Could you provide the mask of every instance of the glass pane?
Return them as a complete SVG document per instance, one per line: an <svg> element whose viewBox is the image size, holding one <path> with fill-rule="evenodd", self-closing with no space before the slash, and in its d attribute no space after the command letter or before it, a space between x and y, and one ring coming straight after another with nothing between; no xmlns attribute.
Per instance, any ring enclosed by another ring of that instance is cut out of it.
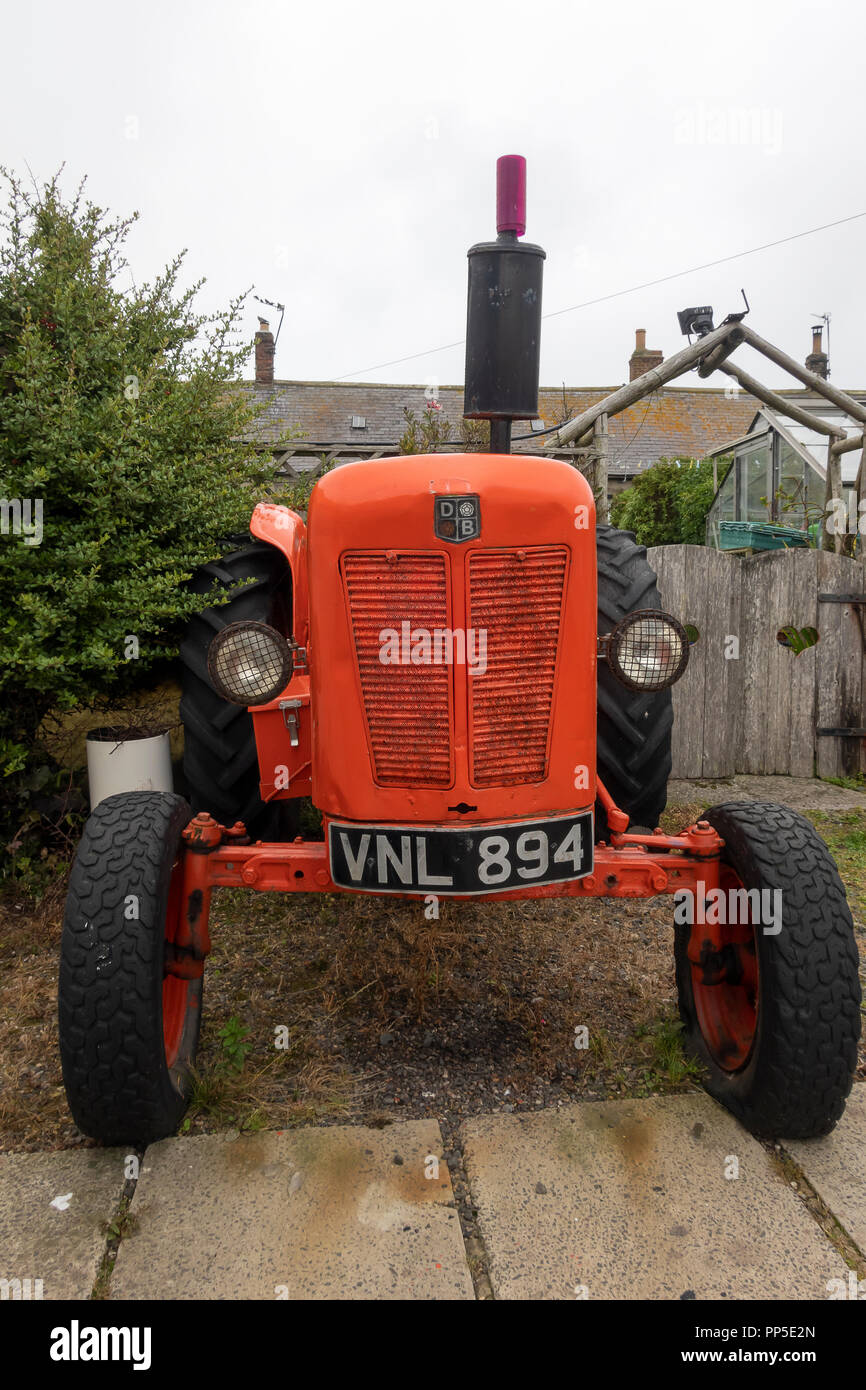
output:
<svg viewBox="0 0 866 1390"><path fill-rule="evenodd" d="M739 486L738 493L738 519L750 522L767 522L770 516L769 499L771 489L768 474L770 454L769 443L765 442L746 451L738 457Z"/></svg>
<svg viewBox="0 0 866 1390"><path fill-rule="evenodd" d="M728 466L729 471L719 490L713 509L715 520L736 520L735 481L735 467Z"/></svg>
<svg viewBox="0 0 866 1390"><path fill-rule="evenodd" d="M778 518L779 524L801 528L805 523L806 484L805 480L806 464L794 448L784 440L780 440L780 453L778 491Z"/></svg>
<svg viewBox="0 0 866 1390"><path fill-rule="evenodd" d="M805 488L806 500L812 520L816 519L823 512L825 491L825 479L814 469L807 466L805 470Z"/></svg>
<svg viewBox="0 0 866 1390"><path fill-rule="evenodd" d="M718 467L718 477L724 480L721 484L707 516L705 544L719 549L720 541L719 522L723 520L735 520L735 487L736 471L729 456L719 460Z"/></svg>

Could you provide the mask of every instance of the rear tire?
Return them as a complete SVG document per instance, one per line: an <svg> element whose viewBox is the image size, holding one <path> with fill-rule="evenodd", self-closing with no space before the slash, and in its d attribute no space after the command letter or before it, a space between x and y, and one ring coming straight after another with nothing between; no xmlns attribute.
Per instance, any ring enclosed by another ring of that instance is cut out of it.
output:
<svg viewBox="0 0 866 1390"><path fill-rule="evenodd" d="M206 609L191 620L180 649L182 672L181 718L184 728L184 772L194 813L206 811L227 827L241 820L253 838L277 839L285 801L267 807L260 798L258 761L252 719L245 708L223 700L214 689L207 671L207 652L215 634L230 623L251 620L269 623L287 636L291 635L291 575L285 556L272 546L255 540L214 563L205 565L194 575L190 586L196 593L208 593L219 584L231 597L225 604Z"/></svg>
<svg viewBox="0 0 866 1390"><path fill-rule="evenodd" d="M71 872L62 933L59 990L59 1038L64 1082L70 1109L80 1131L104 1143L144 1145L173 1133L187 1108L201 1020L202 979L189 981L165 974L166 943L174 939L182 906L182 832L191 817L189 805L178 795L153 792L134 792L108 797L97 806L86 823Z"/></svg>
<svg viewBox="0 0 866 1390"><path fill-rule="evenodd" d="M728 882L734 886L781 891L781 930L767 935L761 925L721 929L725 959L720 969L719 954L698 964L688 958L690 927L682 924L675 927L675 953L678 996L687 1049L706 1068L705 1088L757 1135L768 1138L804 1139L827 1134L842 1115L856 1067L861 1021L857 946L844 888L832 856L808 820L795 812L773 803L723 803L704 814L725 842L721 863L732 871Z"/></svg>
<svg viewBox="0 0 866 1390"><path fill-rule="evenodd" d="M634 824L655 829L666 804L667 783L671 772L672 700L670 689L654 693L629 691L614 675L606 661L600 659L597 670L597 774L619 808L627 813ZM662 609L655 573L646 560L646 547L635 543L634 534L601 524L596 529L598 578L598 634L606 634L627 614L643 608ZM608 839L609 830L603 806L596 802L596 839Z"/></svg>

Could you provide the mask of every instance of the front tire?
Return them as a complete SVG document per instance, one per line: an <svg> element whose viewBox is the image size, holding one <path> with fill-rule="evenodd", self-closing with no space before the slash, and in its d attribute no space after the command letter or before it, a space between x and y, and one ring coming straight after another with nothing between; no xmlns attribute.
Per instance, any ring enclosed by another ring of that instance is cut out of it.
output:
<svg viewBox="0 0 866 1390"><path fill-rule="evenodd" d="M781 892L780 931L766 933L767 921L708 929L705 942L699 929L689 957L690 926L675 927L676 977L687 1050L706 1068L705 1088L760 1137L798 1139L827 1135L842 1115L857 1064L861 992L853 924L843 885L830 851L804 816L774 803L725 803L705 812L705 817L726 843L722 855L722 889L755 889ZM721 933L721 950L711 948L708 937L713 929Z"/></svg>
<svg viewBox="0 0 866 1390"><path fill-rule="evenodd" d="M166 972L166 961L182 912L182 832L192 815L188 804L178 795L153 792L132 792L105 798L89 816L71 871L62 935L59 989L59 1039L64 1082L70 1109L79 1130L106 1144L145 1144L173 1134L187 1107L201 1020L202 980L183 980Z"/></svg>

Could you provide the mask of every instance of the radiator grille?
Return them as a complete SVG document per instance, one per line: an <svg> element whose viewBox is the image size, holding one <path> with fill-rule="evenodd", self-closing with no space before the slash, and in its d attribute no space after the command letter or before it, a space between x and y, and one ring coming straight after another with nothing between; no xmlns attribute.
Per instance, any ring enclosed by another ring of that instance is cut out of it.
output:
<svg viewBox="0 0 866 1390"><path fill-rule="evenodd" d="M449 627L446 558L440 554L397 553L390 562L384 553L365 552L345 555L342 565L371 750L378 784L448 787L453 779L451 728L451 667L445 664L406 665L382 664L380 632L391 628L402 634L402 623L431 631Z"/></svg>
<svg viewBox="0 0 866 1390"><path fill-rule="evenodd" d="M468 677L471 738L471 781L475 786L510 785L542 781L547 773L549 732L567 560L567 550L547 547L508 551L474 552L469 558L468 597L469 626L487 633L487 673Z"/></svg>

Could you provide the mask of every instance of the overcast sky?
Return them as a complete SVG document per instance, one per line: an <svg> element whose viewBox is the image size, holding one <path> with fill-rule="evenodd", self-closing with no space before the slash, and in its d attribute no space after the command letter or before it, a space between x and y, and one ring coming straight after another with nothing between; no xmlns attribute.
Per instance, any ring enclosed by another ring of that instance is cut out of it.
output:
<svg viewBox="0 0 866 1390"><path fill-rule="evenodd" d="M213 310L246 286L287 306L276 358L277 378L456 383L464 378L461 346L372 371L372 367L462 339L465 331L466 249L495 233L495 159L503 152L528 158L528 238L546 248L544 310L548 314L865 211L866 9L856 0L728 0L719 5L651 0L603 4L371 1L352 4L151 0L142 4L37 2L3 9L2 163L42 180L65 161L69 189L86 173L91 199L115 213L141 212L128 249L136 279L149 278L180 248L188 247L188 279L207 277L200 307ZM815 314L831 312L831 378L840 386L866 388L866 224L865 218L733 262L546 320L542 334L541 385L610 386L625 380L636 327L647 328L647 344L669 354L682 345L675 312L686 305L711 303L718 323L748 293L753 327L803 360ZM741 348L737 359L772 385L787 380L779 371ZM247 326L252 337L257 306L250 302Z"/></svg>

